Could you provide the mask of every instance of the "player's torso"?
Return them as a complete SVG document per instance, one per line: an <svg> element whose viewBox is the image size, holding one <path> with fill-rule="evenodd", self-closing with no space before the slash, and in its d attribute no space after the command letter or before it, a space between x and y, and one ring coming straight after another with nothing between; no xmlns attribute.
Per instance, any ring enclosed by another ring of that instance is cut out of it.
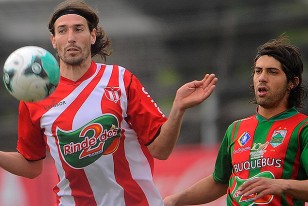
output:
<svg viewBox="0 0 308 206"><path fill-rule="evenodd" d="M124 205L124 201L128 205L135 205L139 204L146 205L161 205L161 197L153 184L151 166L149 162L149 158L138 141L137 135L125 119L128 103L125 82L130 82L124 68L108 65L102 69L98 69L85 80L78 84L71 84L61 82L55 92L45 101L41 102L41 111L32 117L40 119L40 123L46 137L51 155L55 161L60 181L54 190L58 195L58 201L66 205ZM134 190L134 194L129 193Z"/></svg>
<svg viewBox="0 0 308 206"><path fill-rule="evenodd" d="M65 162L74 168L81 168L90 164L103 154L110 152L114 152L119 143L120 131L120 124L122 120L122 113L125 113L126 95L123 82L119 82L119 73L110 67L106 67L106 69L96 70L92 76L81 83L71 84L61 81L57 89L46 102L42 102L48 111L42 115L40 122L45 134L49 140L49 147L59 147L63 158ZM57 137L55 140L53 137Z"/></svg>
<svg viewBox="0 0 308 206"><path fill-rule="evenodd" d="M272 178L297 179L300 168L300 153L299 136L300 122L307 117L304 115L298 114L286 118L278 119L274 121L256 118L256 116L251 117L239 122L234 130L230 149L232 161L233 173L230 180L230 194L234 200L242 205L255 205L262 204L279 205L284 201L291 201L286 198L275 197L270 195L253 202L250 199L255 195L248 197L239 196L236 191L238 187L246 181L251 178L261 177Z"/></svg>

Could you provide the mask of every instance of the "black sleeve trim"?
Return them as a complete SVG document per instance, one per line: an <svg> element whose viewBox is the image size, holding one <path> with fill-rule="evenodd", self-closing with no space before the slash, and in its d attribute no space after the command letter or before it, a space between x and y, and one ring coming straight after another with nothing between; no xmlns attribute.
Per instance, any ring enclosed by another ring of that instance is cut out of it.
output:
<svg viewBox="0 0 308 206"><path fill-rule="evenodd" d="M152 137L152 140L146 144L145 145L145 146L149 146L153 141L154 143L154 141L158 136L159 135L161 130L161 126L160 126L156 134L155 135L153 139Z"/></svg>

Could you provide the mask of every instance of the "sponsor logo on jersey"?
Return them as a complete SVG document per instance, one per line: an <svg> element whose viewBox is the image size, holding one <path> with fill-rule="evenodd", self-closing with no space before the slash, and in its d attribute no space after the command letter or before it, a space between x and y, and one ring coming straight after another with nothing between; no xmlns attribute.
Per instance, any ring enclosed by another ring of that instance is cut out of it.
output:
<svg viewBox="0 0 308 206"><path fill-rule="evenodd" d="M245 146L247 147L241 147L236 150L233 151L233 154L236 154L248 151L252 150L251 149L251 147L249 146Z"/></svg>
<svg viewBox="0 0 308 206"><path fill-rule="evenodd" d="M44 107L46 111L47 110L48 110L52 108L61 106L66 105L66 103L63 99L63 101L61 101L57 103L49 105Z"/></svg>
<svg viewBox="0 0 308 206"><path fill-rule="evenodd" d="M271 138L270 143L274 148L282 144L285 137L286 137L287 131L288 130L275 130L273 133L273 134Z"/></svg>
<svg viewBox="0 0 308 206"><path fill-rule="evenodd" d="M231 194L236 201L240 203L241 206L259 205L260 204L265 205L263 204L268 204L272 201L273 197L273 195L266 195L261 198L257 199L255 199L257 193L247 196L239 195L238 190L238 189L241 185L247 181L256 178L261 178L259 177L268 178L274 179L276 177L269 171L265 171L260 173L248 179L243 179L237 176L235 178L235 185L231 192Z"/></svg>
<svg viewBox="0 0 308 206"><path fill-rule="evenodd" d="M264 154L267 150L266 150L269 144L269 142L264 142L266 143L254 143L251 149L251 151L250 155L251 159L257 159L262 158Z"/></svg>
<svg viewBox="0 0 308 206"><path fill-rule="evenodd" d="M151 100L151 101L157 109L162 116L165 117L165 116L158 106L154 101L155 100ZM149 98L151 98L151 97L147 91L146 91L144 87L142 87L142 90L145 95Z"/></svg>
<svg viewBox="0 0 308 206"><path fill-rule="evenodd" d="M249 140L251 138L248 132L245 132L239 137L238 142L240 145L240 146L244 146Z"/></svg>
<svg viewBox="0 0 308 206"><path fill-rule="evenodd" d="M105 90L105 95L107 98L109 100L116 103L120 100L120 88L118 87L107 87L103 90Z"/></svg>
<svg viewBox="0 0 308 206"><path fill-rule="evenodd" d="M283 160L274 158L266 157L268 158L264 158L249 160L242 162L236 163L233 165L233 169L234 173L237 173L250 170L252 169L268 167L268 166L272 167L279 168L282 166L282 161Z"/></svg>
<svg viewBox="0 0 308 206"><path fill-rule="evenodd" d="M80 128L73 131L65 131L57 127L57 135L59 142L59 146L63 157L67 164L74 168L82 168L91 164L103 155L107 155L115 152L119 146L120 140L120 130L118 120L114 115L110 114L106 114L100 117L99 117L88 123Z"/></svg>

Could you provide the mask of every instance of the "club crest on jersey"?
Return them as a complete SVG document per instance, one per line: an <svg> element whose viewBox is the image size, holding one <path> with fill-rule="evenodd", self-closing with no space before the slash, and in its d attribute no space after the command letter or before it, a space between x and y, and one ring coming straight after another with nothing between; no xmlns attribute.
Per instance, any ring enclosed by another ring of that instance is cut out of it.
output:
<svg viewBox="0 0 308 206"><path fill-rule="evenodd" d="M251 138L248 132L245 132L239 137L238 142L240 145L241 146L245 145L249 140Z"/></svg>
<svg viewBox="0 0 308 206"><path fill-rule="evenodd" d="M59 145L61 153L63 157L67 164L74 168L82 168L91 164L101 157L103 155L107 155L115 152L119 146L120 142L120 130L118 120L114 115L110 114L106 114L100 117L99 117L88 123L80 128L73 131L65 131L59 128L58 127L56 133L59 141Z"/></svg>
<svg viewBox="0 0 308 206"><path fill-rule="evenodd" d="M107 99L116 103L120 100L120 88L118 87L107 87L103 90L105 90L105 95L107 98Z"/></svg>
<svg viewBox="0 0 308 206"><path fill-rule="evenodd" d="M288 130L275 130L273 133L273 134L271 138L270 143L274 148L278 146L283 143L284 138L286 137L287 131Z"/></svg>

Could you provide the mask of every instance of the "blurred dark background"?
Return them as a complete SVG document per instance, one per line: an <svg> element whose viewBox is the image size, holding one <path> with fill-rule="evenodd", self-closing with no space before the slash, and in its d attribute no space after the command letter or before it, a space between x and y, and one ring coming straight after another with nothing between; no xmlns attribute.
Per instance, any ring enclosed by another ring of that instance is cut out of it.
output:
<svg viewBox="0 0 308 206"><path fill-rule="evenodd" d="M204 73L214 73L219 77L219 82L214 94L205 102L198 106L187 111L184 119L181 136L177 144L200 144L210 147L220 142L228 125L235 120L255 113L255 105L250 103L251 95L249 88L251 81L251 68L256 49L259 45L284 33L290 37L291 41L301 49L305 66L307 65L308 53L308 0L275 0L271 1L259 0L240 1L206 0L168 0L145 1L141 0L128 1L120 0L88 0L87 2L99 12L102 24L113 43L113 55L107 59L107 64L118 64L125 67L134 73L139 78L153 98L159 105L166 115L168 115L177 88L189 81L203 78ZM10 53L20 47L28 45L41 46L55 54L49 40L47 25L49 17L58 1L54 0L0 0L0 62L2 66ZM1 82L0 91L0 119L1 133L0 150L15 150L17 138L17 127L18 101L9 95ZM305 71L304 82L307 88L307 71ZM308 113L307 106L300 111Z"/></svg>

